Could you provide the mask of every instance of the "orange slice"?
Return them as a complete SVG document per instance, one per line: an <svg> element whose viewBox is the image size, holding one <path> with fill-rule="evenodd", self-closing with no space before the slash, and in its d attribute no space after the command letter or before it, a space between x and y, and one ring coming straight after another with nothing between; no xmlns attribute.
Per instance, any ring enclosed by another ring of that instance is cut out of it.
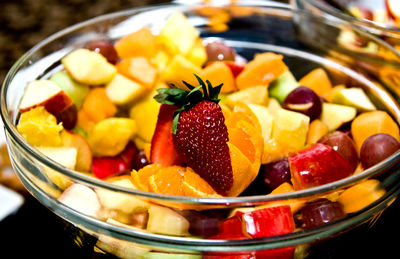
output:
<svg viewBox="0 0 400 259"><path fill-rule="evenodd" d="M261 125L257 117L254 113L249 107L248 105L242 103L238 103L238 104L234 106L232 112L228 118L225 123L228 128L236 127L236 123L241 120L247 121L249 123L255 127L257 131L261 133L262 130Z"/></svg>
<svg viewBox="0 0 400 259"><path fill-rule="evenodd" d="M157 164L151 164L144 167L137 171L134 170L131 172L132 180L135 186L139 189L145 191L149 191L149 178L153 175L159 172L162 167L161 165Z"/></svg>
<svg viewBox="0 0 400 259"><path fill-rule="evenodd" d="M153 192L164 194L177 195L184 195L182 184L183 183L185 168L178 166L171 166L162 169L157 173L150 176L149 179L149 190Z"/></svg>
<svg viewBox="0 0 400 259"><path fill-rule="evenodd" d="M188 167L185 172L184 175L183 183L182 184L184 195L188 196L201 197L220 197L214 189L202 178L197 174L190 168Z"/></svg>

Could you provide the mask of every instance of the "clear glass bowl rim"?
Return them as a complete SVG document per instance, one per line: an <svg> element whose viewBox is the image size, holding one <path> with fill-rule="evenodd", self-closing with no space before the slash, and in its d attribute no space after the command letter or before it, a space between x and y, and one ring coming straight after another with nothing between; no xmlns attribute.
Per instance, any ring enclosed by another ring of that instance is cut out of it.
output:
<svg viewBox="0 0 400 259"><path fill-rule="evenodd" d="M294 0L296 1L305 2L331 15L335 17L337 17L344 20L345 21L356 24L361 25L364 29L371 30L371 29L380 30L389 34L398 33L400 33L400 28L392 26L387 25L382 23L378 23L370 20L364 19L360 19L339 11L335 8L328 5L330 4L323 5L325 4L323 4L317 0Z"/></svg>
<svg viewBox="0 0 400 259"><path fill-rule="evenodd" d="M28 143L17 130L10 118L11 116L7 109L6 96L8 88L15 75L21 67L37 51L52 42L87 26L110 19L135 15L136 13L154 10L158 8L172 8L183 11L195 7L191 4L187 5L163 4L125 10L99 16L77 24L60 31L43 40L26 53L15 63L6 76L1 89L1 103L0 110L7 137L10 138L25 151L40 162L79 183L96 188L100 188L150 199L171 201L179 203L183 203L203 205L240 205L260 203L269 201L291 199L319 194L335 190L355 183L379 173L397 163L400 159L400 152L397 152L383 161L359 174L356 174L341 180L315 187L288 193L269 195L246 196L240 197L206 198L169 195L130 189L117 186L112 184L66 168L44 156L36 149ZM295 10L289 5L267 1L260 3L257 0L254 7L274 9L287 12L292 16L295 14L310 17L324 23L328 23L331 27L332 22L329 18L316 16L300 10ZM358 33L392 50L393 48L381 40L358 29L345 21L334 21L338 26L342 24L354 29ZM239 2L238 5L250 6ZM396 118L398 122L400 118Z"/></svg>

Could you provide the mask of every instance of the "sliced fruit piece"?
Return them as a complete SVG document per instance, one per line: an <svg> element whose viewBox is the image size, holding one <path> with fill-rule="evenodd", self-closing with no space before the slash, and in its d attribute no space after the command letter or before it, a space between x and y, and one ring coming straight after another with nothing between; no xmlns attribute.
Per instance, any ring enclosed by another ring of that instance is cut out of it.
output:
<svg viewBox="0 0 400 259"><path fill-rule="evenodd" d="M147 211L150 207L150 203L142 200L131 195L120 193L114 191L110 191L102 189L96 189L97 194L100 202L102 206L108 209L121 211L128 214L136 212L140 212ZM114 181L111 183L121 187L132 189L136 189L130 179L126 178L119 180Z"/></svg>
<svg viewBox="0 0 400 259"><path fill-rule="evenodd" d="M399 1L393 0L386 0L386 6L389 13L392 17L396 20L400 19L400 5Z"/></svg>
<svg viewBox="0 0 400 259"><path fill-rule="evenodd" d="M336 181L352 175L353 171L349 163L345 158L332 148L329 146L318 143L289 156L289 162L292 178L293 186L295 190L309 188Z"/></svg>
<svg viewBox="0 0 400 259"><path fill-rule="evenodd" d="M187 259L199 259L203 258L202 255L189 254L183 253L173 253L153 252L149 252L145 254L144 254L142 258L145 259Z"/></svg>
<svg viewBox="0 0 400 259"><path fill-rule="evenodd" d="M137 129L137 135L141 138L146 142L151 142L156 127L158 115L158 112L160 108L160 104L152 98L138 102L131 108L129 113L131 118L137 122L138 122L142 125Z"/></svg>
<svg viewBox="0 0 400 259"><path fill-rule="evenodd" d="M146 87L120 74L116 74L112 80L106 85L105 90L107 95L112 102L117 105L125 105L130 103L137 99L143 95L147 89Z"/></svg>
<svg viewBox="0 0 400 259"><path fill-rule="evenodd" d="M204 45L201 38L197 38L193 47L186 56L188 60L189 60L194 64L200 67L202 67L207 60L207 53Z"/></svg>
<svg viewBox="0 0 400 259"><path fill-rule="evenodd" d="M253 169L253 166L249 159L232 143L227 142L229 149L233 175L233 183L232 187L227 194L229 196L235 197L245 190L256 177L258 172Z"/></svg>
<svg viewBox="0 0 400 259"><path fill-rule="evenodd" d="M87 140L82 136L76 133L70 131L64 130L61 133L61 139L64 147L75 147L77 150L76 164L75 169L78 171L89 172L91 168L92 162L92 152L89 144Z"/></svg>
<svg viewBox="0 0 400 259"><path fill-rule="evenodd" d="M310 122L320 117L322 109L322 103L320 98L314 91L309 88L303 86L299 86L290 92L285 99L282 105L282 107L286 109L304 114L310 117Z"/></svg>
<svg viewBox="0 0 400 259"><path fill-rule="evenodd" d="M235 91L236 87L235 85L235 81L232 73L230 69L225 63L226 62L219 61L215 61L209 65L204 68L200 73L200 77L204 79L205 80L209 80L212 84L216 86L220 84L224 84L223 85L221 89L221 93L226 93Z"/></svg>
<svg viewBox="0 0 400 259"><path fill-rule="evenodd" d="M337 129L344 124L353 120L357 114L357 110L353 107L345 105L334 104L330 103L323 103L322 106L321 121L328 126L329 131L332 131Z"/></svg>
<svg viewBox="0 0 400 259"><path fill-rule="evenodd" d="M332 84L325 70L321 68L316 68L307 74L298 81L300 85L308 87L314 91L317 95L322 96L326 93L330 91L332 88Z"/></svg>
<svg viewBox="0 0 400 259"><path fill-rule="evenodd" d="M149 190L153 192L164 194L177 195L184 195L183 187L182 185L184 176L185 168L178 166L170 166L164 168L158 172L154 174L149 177Z"/></svg>
<svg viewBox="0 0 400 259"><path fill-rule="evenodd" d="M89 86L81 84L77 82L69 76L67 72L63 71L59 71L55 73L50 77L50 81L52 81L57 84L60 88L64 90L73 101L74 104L76 105L77 109L80 109L82 105L84 100L88 94L90 90Z"/></svg>
<svg viewBox="0 0 400 259"><path fill-rule="evenodd" d="M228 106L232 108L240 103L255 104L264 105L267 103L268 97L268 92L267 87L263 85L259 85L259 86L250 87L239 91L234 92L230 94L226 97L225 102Z"/></svg>
<svg viewBox="0 0 400 259"><path fill-rule="evenodd" d="M234 216L227 219L222 222L219 226L218 234L217 234L208 238L213 239L220 239L227 240L242 239L246 239L249 237L243 233L242 222L241 217L234 215Z"/></svg>
<svg viewBox="0 0 400 259"><path fill-rule="evenodd" d="M61 123L57 124L57 120L53 115L46 111L43 106L39 106L26 112L22 113L19 121L17 127L18 130L27 141L31 144L35 146L60 146L62 143L60 133L63 129L62 125Z"/></svg>
<svg viewBox="0 0 400 259"><path fill-rule="evenodd" d="M98 178L102 179L108 177L118 175L124 172L128 172L128 171L132 170L132 164L133 158L139 151L133 143L129 142L126 146L122 152L115 156L93 157L92 170L93 174Z"/></svg>
<svg viewBox="0 0 400 259"><path fill-rule="evenodd" d="M183 89L188 89L182 82L182 80L192 85L197 85L198 83L193 75L194 74L200 74L201 68L197 66L183 56L181 55L175 55L167 66L162 72L159 78L164 81L168 84L173 84Z"/></svg>
<svg viewBox="0 0 400 259"><path fill-rule="evenodd" d="M248 104L249 107L253 112L256 116L261 126L261 132L264 139L264 142L270 139L272 134L272 130L274 121L274 117L270 112L268 108L264 106L255 104Z"/></svg>
<svg viewBox="0 0 400 259"><path fill-rule="evenodd" d="M312 144L316 143L320 139L329 132L329 129L327 125L320 120L316 119L310 123L309 130L307 135L307 139L306 143L308 144Z"/></svg>
<svg viewBox="0 0 400 259"><path fill-rule="evenodd" d="M347 189L342 193L341 193L339 197L338 202L342 204L345 213L352 213L357 211L371 204L381 198L386 192L381 186L380 182L375 179L370 179L355 185Z"/></svg>
<svg viewBox="0 0 400 259"><path fill-rule="evenodd" d="M164 104L160 106L156 127L152 140L151 144L150 161L155 164L159 164L165 167L172 165L177 165L181 164L182 158L179 157L177 152L173 143L172 134L172 129L173 115L177 108L176 106Z"/></svg>
<svg viewBox="0 0 400 259"><path fill-rule="evenodd" d="M284 72L288 69L283 60L283 56L281 55L269 52L257 54L254 59L247 64L242 72L236 77L236 83L239 90L254 86L262 85L267 86Z"/></svg>
<svg viewBox="0 0 400 259"><path fill-rule="evenodd" d="M77 154L77 149L74 147L47 147L41 146L43 147L38 147L38 150L44 154L44 155L58 163L69 169L73 170L75 169Z"/></svg>
<svg viewBox="0 0 400 259"><path fill-rule="evenodd" d="M248 104L240 103L238 103L233 107L231 116L229 116L226 120L225 124L229 127L237 127L234 125L236 125L238 121L242 120L246 121L252 125L256 128L257 132L261 133L262 131L261 125L256 115L253 111Z"/></svg>
<svg viewBox="0 0 400 259"><path fill-rule="evenodd" d="M357 88L353 87L354 88L348 88L340 89L336 91L332 94L332 100L334 103L348 105L356 108L359 112L376 110L375 106L361 88Z"/></svg>
<svg viewBox="0 0 400 259"><path fill-rule="evenodd" d="M129 58L126 58L120 61L116 66L118 72L127 77L136 81L142 85L149 89L154 85L157 74L157 69L153 67L145 57L133 57Z"/></svg>
<svg viewBox="0 0 400 259"><path fill-rule="evenodd" d="M159 164L150 164L146 166L137 171L135 170L131 171L132 180L135 186L139 189L145 191L149 191L150 187L149 184L149 180L151 176L157 173L161 170L162 166Z"/></svg>
<svg viewBox="0 0 400 259"><path fill-rule="evenodd" d="M291 151L295 151L299 150L305 146L306 140L309 126L310 118L303 114L297 112L289 111L284 109L280 109L277 113L275 119L272 136L275 140L278 145L291 148Z"/></svg>
<svg viewBox="0 0 400 259"><path fill-rule="evenodd" d="M100 85L104 84L108 82L113 78L117 71L115 67L111 64L100 54L96 52L85 49L76 49L63 58L61 61L65 68L75 80L81 83L91 85Z"/></svg>
<svg viewBox="0 0 400 259"><path fill-rule="evenodd" d="M290 207L287 205L282 206L258 209L245 213L241 215L242 221L244 225L244 228L248 235L254 238L269 237L271 236L282 235L290 233L295 229L295 225L291 211Z"/></svg>
<svg viewBox="0 0 400 259"><path fill-rule="evenodd" d="M126 118L117 118L113 117L113 118L104 119L95 125L93 129L89 134L89 142L93 152L93 156L114 156L120 153L126 146L136 131L136 123L134 120Z"/></svg>
<svg viewBox="0 0 400 259"><path fill-rule="evenodd" d="M354 140L359 150L360 150L363 143L369 136L379 133L385 133L390 135L394 137L398 142L400 138L399 131L399 127L389 114L384 111L374 111L366 112L362 113L356 117L353 121L351 125L351 132Z"/></svg>
<svg viewBox="0 0 400 259"><path fill-rule="evenodd" d="M96 123L107 118L114 116L117 112L117 108L112 102L106 93L105 88L93 88L86 97L82 106L82 109L87 116L87 120L92 121Z"/></svg>
<svg viewBox="0 0 400 259"><path fill-rule="evenodd" d="M191 169L192 168L187 167L185 173L184 171L184 176L182 184L183 190L185 196L200 197L220 197L214 189L203 179Z"/></svg>
<svg viewBox="0 0 400 259"><path fill-rule="evenodd" d="M232 73L234 78L236 79L237 76L244 70L245 66L245 64L241 64L237 62L229 61L225 61L225 63L230 69Z"/></svg>
<svg viewBox="0 0 400 259"><path fill-rule="evenodd" d="M272 82L268 89L269 93L271 97L275 98L282 104L288 94L297 87L299 86L299 84L293 75L288 69L287 71L283 72L277 79Z"/></svg>
<svg viewBox="0 0 400 259"><path fill-rule="evenodd" d="M333 87L332 88L332 89L324 93L321 97L322 97L328 102L333 102L333 97L337 91L342 90L340 89L344 89L347 87L343 84L338 84L340 85L337 85Z"/></svg>
<svg viewBox="0 0 400 259"><path fill-rule="evenodd" d="M152 34L150 29L148 27L144 27L136 31L126 35L118 40L114 45L119 57L123 59L131 57L142 56L147 58L151 58L155 55L156 51L156 37Z"/></svg>
<svg viewBox="0 0 400 259"><path fill-rule="evenodd" d="M57 117L58 114L65 109L73 104L72 100L65 91L61 89L58 85L53 82L49 80L36 80L29 82L26 88L19 107L20 112L25 112L29 110L38 106L43 106L50 113Z"/></svg>
<svg viewBox="0 0 400 259"><path fill-rule="evenodd" d="M115 238L108 235L100 234L96 243L96 247L100 248L100 249L120 258L143 258L142 256L152 249L151 248L132 242ZM133 228L129 225L119 223L121 227L128 228ZM116 225L115 220L107 219L108 223ZM136 231L139 229L135 229Z"/></svg>
<svg viewBox="0 0 400 259"><path fill-rule="evenodd" d="M56 119L57 117L57 122L61 122L64 128L70 130L71 130L76 126L78 118L78 112L76 107L75 104L72 104L66 108L59 113L57 114Z"/></svg>
<svg viewBox="0 0 400 259"><path fill-rule="evenodd" d="M118 55L115 49L113 44L110 40L104 39L99 39L97 40L93 40L86 44L85 48L86 48L92 51L99 53L106 58L108 62L114 65L117 63L118 59Z"/></svg>
<svg viewBox="0 0 400 259"><path fill-rule="evenodd" d="M181 12L176 12L171 15L165 23L158 36L157 37L157 41L165 46L171 54L175 55L178 54L186 55L191 50L195 43L199 35L199 32L189 21Z"/></svg>
<svg viewBox="0 0 400 259"><path fill-rule="evenodd" d="M97 196L95 192L90 188L81 184L73 184L63 192L63 194L57 199L61 202L67 206L79 212L89 216L96 217L101 207Z"/></svg>
<svg viewBox="0 0 400 259"><path fill-rule="evenodd" d="M171 209L164 207L155 205L151 205L148 211L149 217L147 226L147 230L152 233L163 234L167 235L180 236L185 236L190 235L188 231L190 224L185 218L178 213Z"/></svg>

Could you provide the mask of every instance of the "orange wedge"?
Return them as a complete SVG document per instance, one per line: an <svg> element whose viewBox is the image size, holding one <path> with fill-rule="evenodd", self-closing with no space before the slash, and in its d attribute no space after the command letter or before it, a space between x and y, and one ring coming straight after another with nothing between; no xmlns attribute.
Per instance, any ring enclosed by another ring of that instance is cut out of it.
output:
<svg viewBox="0 0 400 259"><path fill-rule="evenodd" d="M159 172L162 167L161 165L157 164L151 164L144 167L137 171L134 170L131 172L132 180L135 186L139 189L145 191L149 191L149 178L153 175Z"/></svg>
<svg viewBox="0 0 400 259"><path fill-rule="evenodd" d="M185 196L204 197L220 197L212 187L202 178L191 169L192 168L187 167L185 173L184 172L184 177L182 185L183 191Z"/></svg>
<svg viewBox="0 0 400 259"><path fill-rule="evenodd" d="M182 187L182 183L184 178L185 168L178 166L171 166L162 169L157 173L150 176L148 180L149 182L149 190L153 192L164 194L177 195L185 195Z"/></svg>
<svg viewBox="0 0 400 259"><path fill-rule="evenodd" d="M257 117L254 113L249 107L248 105L242 103L238 103L238 104L234 106L232 112L228 118L226 119L226 123L225 123L228 128L236 127L237 122L241 120L247 121L249 123L255 127L257 131L261 133L261 125Z"/></svg>

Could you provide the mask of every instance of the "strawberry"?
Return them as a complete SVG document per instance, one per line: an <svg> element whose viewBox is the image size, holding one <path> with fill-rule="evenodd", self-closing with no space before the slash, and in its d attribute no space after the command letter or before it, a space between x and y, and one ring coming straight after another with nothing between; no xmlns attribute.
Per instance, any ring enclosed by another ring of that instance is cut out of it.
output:
<svg viewBox="0 0 400 259"><path fill-rule="evenodd" d="M172 136L173 144L179 156L182 157L183 161L212 186L219 194L224 195L229 191L233 184L233 175L228 144L228 133L223 114L219 104L218 94L222 86L213 87L209 81L205 84L202 79L196 76L201 86L195 87L183 82L191 91L187 91L179 88L162 89L158 89L159 94L154 98L158 101L164 104L173 104L179 107L175 112L171 130L173 134Z"/></svg>
<svg viewBox="0 0 400 259"><path fill-rule="evenodd" d="M173 144L172 135L171 129L173 121L173 115L175 111L178 107L172 105L164 104L160 106L158 118L155 131L152 139L150 155L150 162L156 164L160 164L165 167L173 165L181 165L181 160L177 153Z"/></svg>

